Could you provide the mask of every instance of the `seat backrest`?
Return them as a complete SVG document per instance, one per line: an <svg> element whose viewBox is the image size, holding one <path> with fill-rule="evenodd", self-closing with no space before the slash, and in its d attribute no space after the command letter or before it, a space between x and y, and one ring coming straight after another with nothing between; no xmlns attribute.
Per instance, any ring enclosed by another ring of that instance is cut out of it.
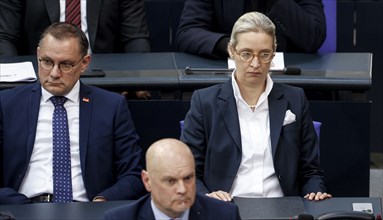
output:
<svg viewBox="0 0 383 220"><path fill-rule="evenodd" d="M180 123L180 127L181 133L182 134L184 124L184 120L182 120L178 123Z"/></svg>
<svg viewBox="0 0 383 220"><path fill-rule="evenodd" d="M320 53L329 53L336 52L337 48L337 1L333 0L323 0L324 10L326 18L326 36L327 34L325 41L321 47L318 51Z"/></svg>
<svg viewBox="0 0 383 220"><path fill-rule="evenodd" d="M320 137L320 131L322 123L317 121L313 121L314 126L316 133L318 137L319 140Z"/></svg>
<svg viewBox="0 0 383 220"><path fill-rule="evenodd" d="M176 50L174 44L176 32L178 28L179 21L183 8L184 4L184 0L145 0L146 17L151 40L151 52L168 52Z"/></svg>

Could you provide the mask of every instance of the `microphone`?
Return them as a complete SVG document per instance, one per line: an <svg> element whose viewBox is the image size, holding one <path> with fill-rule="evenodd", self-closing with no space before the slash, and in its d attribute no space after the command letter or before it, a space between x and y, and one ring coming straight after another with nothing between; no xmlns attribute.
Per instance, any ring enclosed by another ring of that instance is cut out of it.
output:
<svg viewBox="0 0 383 220"><path fill-rule="evenodd" d="M185 73L186 75L201 74L213 74L211 75L220 74L231 74L233 71L233 69L214 68L192 68L188 66L185 69Z"/></svg>
<svg viewBox="0 0 383 220"><path fill-rule="evenodd" d="M187 66L184 71L186 75L201 74L210 74L214 75L219 74L231 74L233 71L233 69L213 68L192 68L188 66ZM300 75L301 73L301 69L297 67L286 67L281 71L272 71L271 69L271 72L276 73L282 73L286 75Z"/></svg>
<svg viewBox="0 0 383 220"><path fill-rule="evenodd" d="M291 218L289 219L291 220L314 220L314 217L312 215L308 214L300 214L295 216Z"/></svg>

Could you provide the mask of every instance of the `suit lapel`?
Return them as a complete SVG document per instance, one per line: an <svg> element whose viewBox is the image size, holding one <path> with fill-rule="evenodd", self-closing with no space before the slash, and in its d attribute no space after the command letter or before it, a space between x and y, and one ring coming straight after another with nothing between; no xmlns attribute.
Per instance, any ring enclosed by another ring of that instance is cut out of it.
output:
<svg viewBox="0 0 383 220"><path fill-rule="evenodd" d="M30 158L33 148L35 140L37 126L39 110L40 109L41 91L41 87L40 83L36 83L32 88L31 94L30 94L28 102L28 133L27 148L27 152L28 158Z"/></svg>
<svg viewBox="0 0 383 220"><path fill-rule="evenodd" d="M60 18L60 6L59 1L53 0L45 0L45 3L47 11L48 14L51 22L52 23L58 22Z"/></svg>
<svg viewBox="0 0 383 220"><path fill-rule="evenodd" d="M80 130L80 135L79 140L80 144L79 149L80 147L80 152L81 170L85 170L86 153L87 151L88 144L88 140L90 128L90 123L92 118L93 98L93 97L89 88L90 87L88 87L81 83L80 86L80 101L79 99L80 105L79 103L80 111L80 120L79 124Z"/></svg>
<svg viewBox="0 0 383 220"><path fill-rule="evenodd" d="M189 216L189 220L207 219L206 213L207 215L207 213L200 202L198 196L196 195L194 204L192 206L190 209Z"/></svg>
<svg viewBox="0 0 383 220"><path fill-rule="evenodd" d="M218 98L217 103L218 107L222 113L222 117L233 140L240 151L241 151L241 139L238 115L235 98L234 99L233 91L231 83L233 83L231 79L224 83L223 85L219 94L218 93Z"/></svg>
<svg viewBox="0 0 383 220"><path fill-rule="evenodd" d="M283 98L283 94L278 88L278 86L276 89L276 84L274 84L274 88L271 91L268 98L269 106L270 131L271 141L272 151L273 157L275 156L276 148L277 143L278 143L283 122L287 108L287 100Z"/></svg>
<svg viewBox="0 0 383 220"><path fill-rule="evenodd" d="M93 50L95 42L96 34L97 33L99 17L101 8L102 0L90 0L92 1L87 1L87 7L86 5L87 11L87 23L90 46L92 49Z"/></svg>
<svg viewBox="0 0 383 220"><path fill-rule="evenodd" d="M155 219L152 207L151 206L151 197L149 194L145 200L141 207L140 208L138 219L139 220L151 220Z"/></svg>

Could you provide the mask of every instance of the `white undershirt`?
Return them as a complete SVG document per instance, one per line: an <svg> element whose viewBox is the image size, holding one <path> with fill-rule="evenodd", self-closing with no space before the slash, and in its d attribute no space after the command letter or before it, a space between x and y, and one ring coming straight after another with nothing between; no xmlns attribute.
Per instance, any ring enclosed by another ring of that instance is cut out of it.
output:
<svg viewBox="0 0 383 220"><path fill-rule="evenodd" d="M88 40L88 41L90 45L89 36L87 25L87 15L86 4L87 0L81 0L80 5L81 3L81 28L85 34ZM65 22L65 10L66 0L60 0L60 22ZM91 48L89 45L89 53L91 53Z"/></svg>
<svg viewBox="0 0 383 220"><path fill-rule="evenodd" d="M242 159L235 179L230 192L232 196L243 197L282 197L283 195L278 179L275 173L272 155L270 133L270 128L268 100L268 96L273 86L273 82L269 75L267 78L266 89L261 95L256 105L254 112L251 109L243 99L233 73L232 76L232 85L237 105L238 114L241 134L242 150Z"/></svg>
<svg viewBox="0 0 383 220"><path fill-rule="evenodd" d="M53 194L52 156L52 118L54 109L54 105L49 99L52 95L42 87L42 95L40 103L40 109L37 124L35 141L30 161L26 174L19 190L19 192L30 198L46 193ZM70 139L71 161L72 189L73 187L73 200L78 201L88 201L87 194L84 185L82 175L79 151L79 95L80 83L78 81L70 93L66 95L68 99L64 106L67 112Z"/></svg>

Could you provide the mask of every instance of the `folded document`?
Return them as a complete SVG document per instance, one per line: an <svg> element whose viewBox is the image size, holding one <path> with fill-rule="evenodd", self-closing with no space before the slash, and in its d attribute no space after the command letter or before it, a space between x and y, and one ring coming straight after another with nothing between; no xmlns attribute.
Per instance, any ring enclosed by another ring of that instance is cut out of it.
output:
<svg viewBox="0 0 383 220"><path fill-rule="evenodd" d="M28 61L27 62L9 63L0 63L0 82L32 82L37 80L36 74L33 67L32 62Z"/></svg>

